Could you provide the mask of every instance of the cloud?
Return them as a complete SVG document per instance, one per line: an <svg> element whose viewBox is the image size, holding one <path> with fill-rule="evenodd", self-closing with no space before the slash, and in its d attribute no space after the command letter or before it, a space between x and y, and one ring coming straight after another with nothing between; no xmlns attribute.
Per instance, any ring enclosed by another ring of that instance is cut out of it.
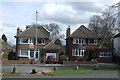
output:
<svg viewBox="0 0 120 80"><path fill-rule="evenodd" d="M74 7L70 5L65 5L68 3L48 3L43 6L42 7L41 11L39 13L39 19L40 21L45 20L49 20L59 22L65 24L73 24L84 23L88 23L89 19L88 20L89 16L90 16L94 14L95 12L94 13L92 12L87 11L87 6L86 8L86 12L83 8L82 10L82 6L81 8L78 9L80 10L74 9ZM80 2L79 4L81 4ZM78 6L78 3L77 4ZM89 11L89 8L88 9Z"/></svg>
<svg viewBox="0 0 120 80"><path fill-rule="evenodd" d="M64 33L65 33L67 26L70 25L72 29L72 32L82 24L87 25L89 22L89 17L90 17L94 14L99 14L101 7L105 5L110 5L109 3L99 2L98 0L94 0L94 1L98 1L97 3L95 2L90 2L92 1L86 2L72 2L72 3L67 1L67 2L34 2L21 2L23 3L16 2L12 3L11 1L10 3L8 2L2 3L2 7L0 7L0 11L1 9L2 11L2 13L0 12L1 15L3 13L5 14L1 16L2 17L2 21L0 17L0 26L3 26L1 27L0 28L0 34L1 34L5 33L9 40L14 44L15 44L15 40L14 36L16 35L16 31L17 27L19 27L23 30L24 30L26 25L30 24L35 22L35 11L38 11L38 18L40 23L48 24L53 22L58 24L60 26ZM16 0L12 0L14 1Z"/></svg>

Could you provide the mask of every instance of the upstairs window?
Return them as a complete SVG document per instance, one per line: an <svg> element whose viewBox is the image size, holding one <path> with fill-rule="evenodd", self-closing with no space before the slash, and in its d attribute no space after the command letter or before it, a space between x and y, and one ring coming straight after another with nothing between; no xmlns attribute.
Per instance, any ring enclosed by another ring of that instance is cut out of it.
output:
<svg viewBox="0 0 120 80"><path fill-rule="evenodd" d="M73 44L85 44L85 39L81 38L73 38Z"/></svg>
<svg viewBox="0 0 120 80"><path fill-rule="evenodd" d="M89 39L89 44L97 45L97 40L95 39Z"/></svg>
<svg viewBox="0 0 120 80"><path fill-rule="evenodd" d="M27 43L32 43L32 39L30 38L26 38L22 37L24 38L20 38L20 43L24 43L22 44Z"/></svg>
<svg viewBox="0 0 120 80"><path fill-rule="evenodd" d="M41 38L37 38L37 43L40 44L45 44L45 39Z"/></svg>

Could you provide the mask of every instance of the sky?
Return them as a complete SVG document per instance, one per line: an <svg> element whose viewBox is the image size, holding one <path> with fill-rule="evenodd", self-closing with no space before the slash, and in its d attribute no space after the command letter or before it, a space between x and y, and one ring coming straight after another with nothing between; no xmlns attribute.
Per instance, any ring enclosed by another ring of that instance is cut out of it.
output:
<svg viewBox="0 0 120 80"><path fill-rule="evenodd" d="M38 23L40 24L44 24L55 23L59 25L62 30L62 34L63 32L65 36L66 34L66 28L69 26L71 26L71 32L72 32L77 29L80 25L84 25L87 27L89 20L92 15L98 14L102 11L104 7L112 5L118 2L119 0L83 0L56 0L58 1L52 0L43 0L45 1L39 0L23 0L19 1L15 0L1 0L0 3L0 36L2 36L2 34L5 34L7 38L9 43L11 44L15 44L15 40L14 36L16 35L16 30L19 26L22 30L25 30L27 24L28 25L35 23L35 12L38 11Z"/></svg>

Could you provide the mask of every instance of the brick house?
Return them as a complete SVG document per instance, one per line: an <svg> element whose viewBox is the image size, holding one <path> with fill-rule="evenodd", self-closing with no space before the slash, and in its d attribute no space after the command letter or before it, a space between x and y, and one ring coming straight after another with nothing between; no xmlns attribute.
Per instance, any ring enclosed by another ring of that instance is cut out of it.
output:
<svg viewBox="0 0 120 80"><path fill-rule="evenodd" d="M99 36L98 36L83 25L82 25L71 34L71 30L70 26L67 28L66 33L66 53L69 57L70 62L71 61L80 60L85 54L85 52L87 49L92 50L92 56L93 54L96 55L99 62L111 62L112 60L112 53L110 49L109 48L102 45L102 41Z"/></svg>
<svg viewBox="0 0 120 80"><path fill-rule="evenodd" d="M19 28L17 28L17 35L15 36L16 40L16 55L21 59L34 59L39 60L45 62L46 62L47 57L51 55L55 56L58 61L59 49L60 48L49 39L50 35L50 33L45 27L41 25L37 25L37 29L36 30L36 25L27 25L25 30L23 31Z"/></svg>

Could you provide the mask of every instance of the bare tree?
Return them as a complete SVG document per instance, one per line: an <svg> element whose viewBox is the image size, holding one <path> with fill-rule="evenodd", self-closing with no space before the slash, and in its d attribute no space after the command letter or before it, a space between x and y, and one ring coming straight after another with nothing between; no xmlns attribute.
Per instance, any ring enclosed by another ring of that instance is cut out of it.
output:
<svg viewBox="0 0 120 80"><path fill-rule="evenodd" d="M51 24L46 24L45 26L48 30L49 32L50 30L50 39L54 41L58 39L62 41L64 41L65 37L64 34L61 33L62 31L58 24L54 23L49 23Z"/></svg>
<svg viewBox="0 0 120 80"><path fill-rule="evenodd" d="M120 25L118 17L120 16L120 13L118 7L119 9L120 3L119 2L116 4L108 7L103 11L100 13L103 15L94 15L90 18L90 22L88 26L91 30L100 36L102 37L100 38L102 38L105 45L110 46L110 44L112 48L111 41L111 39L116 32L119 32L120 28L119 23Z"/></svg>

